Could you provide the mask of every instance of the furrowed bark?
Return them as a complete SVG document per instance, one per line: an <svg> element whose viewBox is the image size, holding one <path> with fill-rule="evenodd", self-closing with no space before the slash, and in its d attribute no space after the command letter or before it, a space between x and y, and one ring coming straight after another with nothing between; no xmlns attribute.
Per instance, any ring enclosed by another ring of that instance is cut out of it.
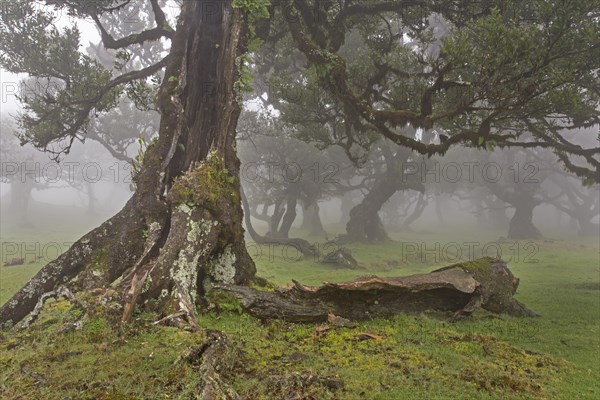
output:
<svg viewBox="0 0 600 400"><path fill-rule="evenodd" d="M39 297L63 284L74 291L117 285L123 307L122 321L129 321L137 304L169 316L182 311L189 324L194 324L196 305L203 303L204 293L216 284L245 284L253 280L256 269L244 246L239 186L239 162L235 150L235 130L240 110L237 88L241 55L245 52L246 24L244 13L233 9L231 0L222 1L217 8L208 0L183 2L158 102L162 114L158 140L146 149L141 171L134 179L136 191L124 208L116 215L78 241L61 256L47 265L22 289L0 309L0 323L9 326L21 320L34 309Z"/></svg>

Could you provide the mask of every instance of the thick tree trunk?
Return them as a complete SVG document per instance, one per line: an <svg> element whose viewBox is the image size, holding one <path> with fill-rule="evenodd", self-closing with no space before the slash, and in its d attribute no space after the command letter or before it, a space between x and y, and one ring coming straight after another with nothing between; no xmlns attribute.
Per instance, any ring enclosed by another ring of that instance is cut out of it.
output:
<svg viewBox="0 0 600 400"><path fill-rule="evenodd" d="M372 190L363 200L360 204L354 207L350 212L350 218L346 226L346 240L353 242L371 242L369 243L388 241L389 238L378 213L381 207L393 194L379 192Z"/></svg>
<svg viewBox="0 0 600 400"><path fill-rule="evenodd" d="M0 323L10 325L24 318L34 308L39 296L65 283L73 289L82 290L116 284L123 303L123 321L130 320L135 305L150 308L166 315L180 312L187 317L188 323L195 324L195 305L202 302L204 293L215 284L245 284L252 280L256 269L244 246L239 185L239 161L235 152L235 129L240 110L236 88L240 56L245 49L245 23L241 13L232 11L231 0L222 1L222 8L215 8L206 0L184 2L172 44L170 60L159 95L161 121L158 141L146 150L142 171L135 177L136 191L122 211L75 243L68 251L46 266L22 289L0 309Z"/></svg>
<svg viewBox="0 0 600 400"><path fill-rule="evenodd" d="M361 202L350 211L350 218L346 226L346 233L345 240L352 242L368 242L370 243L388 241L389 239L378 213L384 204L399 190L413 189L422 192L424 189L423 184L417 177L404 175L403 166L410 156L412 151L404 149L398 150L394 155L385 144L380 147L386 161L386 171L377 177L371 189Z"/></svg>
<svg viewBox="0 0 600 400"><path fill-rule="evenodd" d="M541 234L533 223L533 210L537 204L534 202L523 201L515 203L515 212L510 221L509 227L508 238L515 239L531 239L540 238Z"/></svg>
<svg viewBox="0 0 600 400"><path fill-rule="evenodd" d="M310 235L315 236L322 236L326 234L320 216L320 210L318 202L314 201L314 202L304 205L303 210L303 222L301 228Z"/></svg>
<svg viewBox="0 0 600 400"><path fill-rule="evenodd" d="M296 210L298 198L296 192L292 192L288 194L285 212L282 218L280 227L277 233L277 237L284 238L288 238L290 230L296 218L297 214Z"/></svg>
<svg viewBox="0 0 600 400"><path fill-rule="evenodd" d="M511 183L507 185L492 184L488 182L488 186L493 194L501 201L509 204L515 208L515 212L509 223L508 238L515 239L532 239L541 238L542 236L538 229L533 225L533 209L543 201L536 197L536 193L540 190L541 180L534 185L525 182ZM485 202L493 207L495 203Z"/></svg>
<svg viewBox="0 0 600 400"><path fill-rule="evenodd" d="M402 185L402 178L392 171L389 171L376 179L371 189L361 202L349 211L350 218L346 226L346 240L353 242L368 242L372 243L386 241L389 239L379 215L379 212L382 207L396 192Z"/></svg>

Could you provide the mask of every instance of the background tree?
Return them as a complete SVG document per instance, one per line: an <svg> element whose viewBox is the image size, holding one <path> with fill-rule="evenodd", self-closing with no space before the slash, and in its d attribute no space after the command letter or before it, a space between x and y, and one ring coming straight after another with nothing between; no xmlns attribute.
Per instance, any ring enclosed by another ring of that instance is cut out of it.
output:
<svg viewBox="0 0 600 400"><path fill-rule="evenodd" d="M40 179L39 173L36 173L36 165L48 159L40 152L33 152L31 146L27 146L27 148L22 148L14 134L14 128L9 120L3 119L0 122L1 126L0 131L0 153L2 161L2 183L6 183L10 185L10 192L9 209L19 220L21 226L28 227L32 227L32 222L29 217L29 207L32 201L32 191L37 188L41 188L44 184Z"/></svg>
<svg viewBox="0 0 600 400"><path fill-rule="evenodd" d="M393 141L423 154L445 153L453 144L460 143L481 148L491 141L501 147L544 147L553 149L568 169L593 181L598 181L598 143L584 149L566 135L565 131L598 124L598 95L596 69L600 50L596 18L598 2L575 1L564 8L552 7L546 1L523 2L492 2L464 5L422 3L410 8L401 2L350 2L338 7L325 2L312 7L304 0L286 3L297 12L297 18L287 18L288 25L295 44L305 57L312 75L337 103L347 125L351 121L355 127L366 125ZM429 133L433 127L441 131L444 139L435 145L403 134L397 130L408 124ZM356 47L346 44L349 31L358 32L366 46L359 47L366 53L356 58ZM440 18L448 28L437 29ZM499 38L503 38L505 46L497 47Z"/></svg>

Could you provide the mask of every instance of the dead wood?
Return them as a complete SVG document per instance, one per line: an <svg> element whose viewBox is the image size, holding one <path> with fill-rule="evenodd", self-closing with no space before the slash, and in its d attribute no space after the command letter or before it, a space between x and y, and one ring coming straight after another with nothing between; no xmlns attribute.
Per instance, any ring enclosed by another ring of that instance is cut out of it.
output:
<svg viewBox="0 0 600 400"><path fill-rule="evenodd" d="M456 264L425 274L389 278L369 277L360 278L354 281L338 283L326 283L318 287L306 286L296 282L291 288L279 288L274 292L267 292L244 286L229 286L221 288L233 293L240 301L245 310L256 317L263 319L281 319L297 322L314 322L327 321L329 313L352 320L365 320L377 317L387 317L399 313L417 313L430 310L452 312L454 320L467 317L480 307L495 313L505 313L516 316L533 316L537 315L513 298L519 282L510 271L504 261L487 257L474 261Z"/></svg>

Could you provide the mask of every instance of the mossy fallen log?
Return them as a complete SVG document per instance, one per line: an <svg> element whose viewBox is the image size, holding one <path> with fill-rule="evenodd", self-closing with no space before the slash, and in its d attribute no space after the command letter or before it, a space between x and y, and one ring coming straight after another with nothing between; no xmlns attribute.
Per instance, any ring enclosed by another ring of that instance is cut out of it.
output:
<svg viewBox="0 0 600 400"><path fill-rule="evenodd" d="M379 317L386 317L399 313L415 313L431 310L453 312L453 320L467 317L480 307L495 313L504 313L515 316L534 316L538 315L513 298L520 281L513 275L504 261L487 257L481 259L451 265L426 274L387 278L371 277L360 278L351 282L333 283L326 283L318 287L306 286L296 282L290 288L277 288L274 293L241 286L227 286L221 288L234 294L247 312L261 319L283 319L288 321L305 322L326 321L329 313L353 320L363 320Z"/></svg>

